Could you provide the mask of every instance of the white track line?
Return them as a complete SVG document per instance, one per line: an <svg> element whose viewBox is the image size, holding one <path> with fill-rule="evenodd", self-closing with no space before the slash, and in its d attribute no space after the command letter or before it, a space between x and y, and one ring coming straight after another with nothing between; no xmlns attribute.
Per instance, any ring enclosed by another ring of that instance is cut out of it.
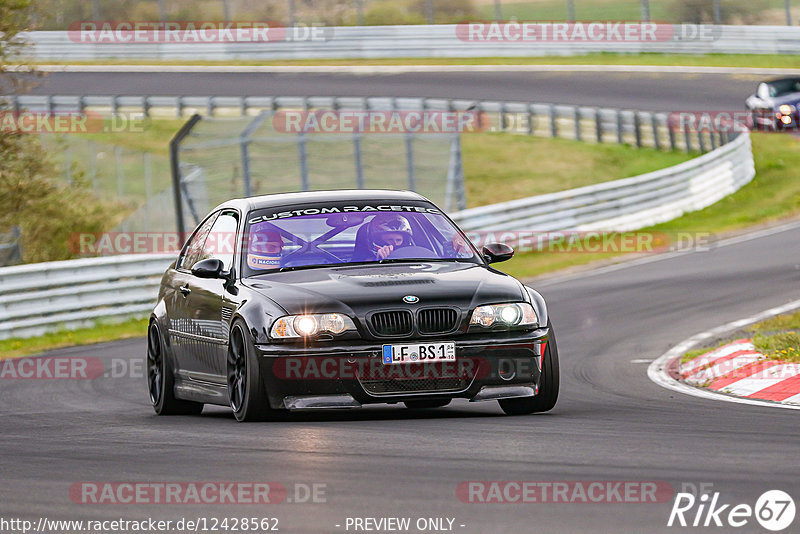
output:
<svg viewBox="0 0 800 534"><path fill-rule="evenodd" d="M666 368L672 360L681 356L704 341L727 333L757 322L800 308L800 300L796 300L783 305L769 309L750 317L738 320L707 331L696 334L676 345L653 362L648 368L648 377L657 384L667 389L702 398L752 405L800 410L800 405L785 404L789 399L779 402L774 402L730 396L708 390L696 388L685 384L674 379L667 373Z"/></svg>
<svg viewBox="0 0 800 534"><path fill-rule="evenodd" d="M42 72L103 72L174 73L178 72L199 73L318 73L383 74L461 72L600 72L623 73L669 73L692 74L749 75L800 75L800 69L780 68L720 67L635 65L430 65L167 65L53 65L43 64L34 67ZM23 70L28 67L23 66L18 69ZM18 70L12 67L8 70Z"/></svg>

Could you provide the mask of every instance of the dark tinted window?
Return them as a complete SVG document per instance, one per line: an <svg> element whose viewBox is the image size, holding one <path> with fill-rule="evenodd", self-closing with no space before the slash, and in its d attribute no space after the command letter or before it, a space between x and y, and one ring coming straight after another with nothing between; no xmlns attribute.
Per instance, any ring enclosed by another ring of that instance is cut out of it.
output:
<svg viewBox="0 0 800 534"><path fill-rule="evenodd" d="M223 262L225 270L229 270L233 264L238 218L236 212L222 212L214 223L212 228L205 240L201 254L197 261L208 258L215 258L219 259Z"/></svg>
<svg viewBox="0 0 800 534"><path fill-rule="evenodd" d="M218 214L213 214L205 220L195 232L185 246L181 257L176 267L183 269L189 269L202 258L204 244L208 235Z"/></svg>
<svg viewBox="0 0 800 534"><path fill-rule="evenodd" d="M800 92L800 79L786 79L784 80L778 80L769 83L770 95L772 97L779 97L791 93Z"/></svg>

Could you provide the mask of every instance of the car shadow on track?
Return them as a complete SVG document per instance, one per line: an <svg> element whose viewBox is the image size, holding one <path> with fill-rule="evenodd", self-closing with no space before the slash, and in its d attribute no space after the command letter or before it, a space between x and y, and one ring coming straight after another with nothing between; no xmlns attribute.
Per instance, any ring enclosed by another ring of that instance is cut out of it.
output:
<svg viewBox="0 0 800 534"><path fill-rule="evenodd" d="M361 421L412 420L431 420L465 418L469 419L492 418L507 418L495 403L479 406L458 403L444 408L422 409L407 409L401 405L395 406L368 406L354 410L322 410L298 412L281 412L270 420L274 422L328 422ZM221 407L207 406L204 410L201 417L205 419L234 419L231 411Z"/></svg>

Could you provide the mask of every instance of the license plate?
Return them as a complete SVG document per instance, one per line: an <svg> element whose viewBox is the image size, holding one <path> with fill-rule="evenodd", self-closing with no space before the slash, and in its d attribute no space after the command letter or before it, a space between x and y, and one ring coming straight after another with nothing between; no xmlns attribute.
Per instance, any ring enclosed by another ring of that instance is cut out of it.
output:
<svg viewBox="0 0 800 534"><path fill-rule="evenodd" d="M394 344L382 346L382 355L383 363L388 365L399 364L444 361L455 361L455 342L446 342L444 343L412 344Z"/></svg>

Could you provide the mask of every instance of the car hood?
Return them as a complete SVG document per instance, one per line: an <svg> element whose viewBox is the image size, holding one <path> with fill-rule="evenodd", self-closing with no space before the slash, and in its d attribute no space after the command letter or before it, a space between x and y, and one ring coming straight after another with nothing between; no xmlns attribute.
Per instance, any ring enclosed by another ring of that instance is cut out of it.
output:
<svg viewBox="0 0 800 534"><path fill-rule="evenodd" d="M431 306L456 306L462 309L471 309L480 304L527 300L523 286L511 276L477 264L450 262L420 262L414 263L348 266L308 269L261 275L245 279L244 284L275 302L291 314L337 312L364 317L366 313L380 309L417 308ZM404 303L403 296L415 295L419 300L413 304Z"/></svg>

